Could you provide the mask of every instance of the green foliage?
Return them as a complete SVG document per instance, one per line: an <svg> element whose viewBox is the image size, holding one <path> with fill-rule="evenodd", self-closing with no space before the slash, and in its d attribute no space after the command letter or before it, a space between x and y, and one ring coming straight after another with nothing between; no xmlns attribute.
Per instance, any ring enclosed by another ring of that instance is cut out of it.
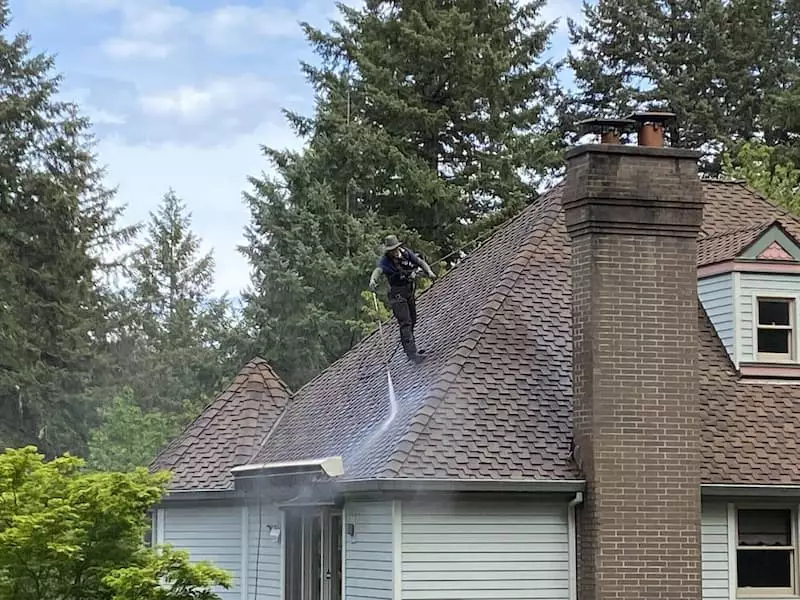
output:
<svg viewBox="0 0 800 600"><path fill-rule="evenodd" d="M377 300L377 311L376 308L376 296L371 292L366 290L361 292L360 318L349 321L350 326L359 331L360 335L364 336L370 333L377 328L379 322L384 322L392 316L391 310L386 305L384 300Z"/></svg>
<svg viewBox="0 0 800 600"><path fill-rule="evenodd" d="M0 600L111 600L110 592L103 582L104 577L119 568L145 562L141 541L148 525L147 510L161 498L166 478L163 474L151 475L142 469L127 473L82 473L83 460L65 455L46 463L32 446L0 453Z"/></svg>
<svg viewBox="0 0 800 600"><path fill-rule="evenodd" d="M323 138L331 146L329 158L340 170L342 182L351 181L361 208L373 210L397 226L402 224L431 244L431 250L447 255L462 242L470 224L499 209L509 207L516 210L535 197L536 180L558 163L557 140L547 112L557 95L554 66L540 59L555 28L538 20L545 1L447 2L432 0L372 1L359 10L341 6L342 19L328 35L305 24L306 35L323 62L323 67L303 66L323 100L313 125L313 141Z"/></svg>
<svg viewBox="0 0 800 600"><path fill-rule="evenodd" d="M161 499L168 477L166 473L150 474L143 468L126 473L86 473L81 459L67 455L46 462L34 447L6 450L0 457L0 600L219 600L209 588L229 585L229 575L207 563L190 565L185 554L164 547L157 552L143 545L143 538L150 524L147 513ZM155 589L158 581L164 582L164 589Z"/></svg>
<svg viewBox="0 0 800 600"><path fill-rule="evenodd" d="M724 99L725 87L719 84L720 69L730 68L731 57L725 43L725 33L719 26L724 20L723 0L667 2L663 0L622 0L618 2L599 0L596 4L585 1L583 11L585 19L581 26L570 20L571 40L574 46L570 53L569 64L575 71L578 91L573 100L573 110L577 111L576 117L601 114L625 115L629 111L648 105L669 109L677 114L680 127L670 130L672 145L697 147L710 140L716 139L720 133L719 127L733 112Z"/></svg>
<svg viewBox="0 0 800 600"><path fill-rule="evenodd" d="M91 468L104 471L130 471L136 468L148 465L157 454L173 436L177 434L182 423L179 417L159 411L145 411L134 402L132 389L127 388L104 408L102 425L92 432L89 441L89 453L88 464Z"/></svg>
<svg viewBox="0 0 800 600"><path fill-rule="evenodd" d="M209 588L213 587L230 588L231 579L229 574L207 562L189 563L187 552L172 550L169 546L160 549L151 561L145 565L129 567L115 571L105 577L104 582L113 592L113 600L219 600L219 596Z"/></svg>
<svg viewBox="0 0 800 600"><path fill-rule="evenodd" d="M89 428L95 421L94 397L85 392L93 380L108 325L106 315L112 300L101 279L111 266L104 263L104 253L129 239L134 230L116 227L121 208L111 207L112 193L102 185L102 171L96 166L88 121L79 115L76 105L57 100L61 77L53 73L53 58L31 52L27 35L7 36L9 12L6 0L1 2L0 14L0 99L0 322L0 445L16 445L33 442L52 456L64 450L84 451Z"/></svg>
<svg viewBox="0 0 800 600"><path fill-rule="evenodd" d="M800 216L800 169L794 163L781 159L778 148L766 144L762 142L749 142L741 145L735 153L725 153L722 161L724 174L730 178L743 179L752 187L767 197L795 214Z"/></svg>
<svg viewBox="0 0 800 600"><path fill-rule="evenodd" d="M191 229L191 220L184 203L170 190L148 222L146 237L138 242L127 264L129 284L119 296L114 319L117 324L107 348L109 366L104 373L104 382L93 390L102 408L102 423L92 432L89 442L89 461L92 468L118 470L148 465L162 447L208 402L234 370L235 318L228 299L212 297L214 262L211 254L200 255L200 241Z"/></svg>

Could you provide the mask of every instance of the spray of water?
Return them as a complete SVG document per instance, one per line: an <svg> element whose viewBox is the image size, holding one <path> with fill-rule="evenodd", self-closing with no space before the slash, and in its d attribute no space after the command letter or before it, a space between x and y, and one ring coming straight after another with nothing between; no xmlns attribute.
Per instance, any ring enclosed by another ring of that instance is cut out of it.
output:
<svg viewBox="0 0 800 600"><path fill-rule="evenodd" d="M387 417L376 431L372 435L367 442L366 446L370 446L375 440L379 436L384 433L396 417L398 407L395 390L394 388L389 365L389 360L386 348L380 317L378 317L379 334L383 353L383 357L386 368L389 406L389 413ZM377 315L379 313L377 297L374 293L373 298Z"/></svg>

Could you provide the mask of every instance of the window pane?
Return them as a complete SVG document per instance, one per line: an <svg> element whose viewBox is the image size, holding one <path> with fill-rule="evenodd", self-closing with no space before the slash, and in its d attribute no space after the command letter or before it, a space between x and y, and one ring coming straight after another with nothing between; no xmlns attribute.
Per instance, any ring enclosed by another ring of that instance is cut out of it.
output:
<svg viewBox="0 0 800 600"><path fill-rule="evenodd" d="M759 300L759 323L763 325L773 325L788 326L790 323L790 302L781 300Z"/></svg>
<svg viewBox="0 0 800 600"><path fill-rule="evenodd" d="M791 511L782 509L743 509L738 511L739 546L792 546L791 525Z"/></svg>
<svg viewBox="0 0 800 600"><path fill-rule="evenodd" d="M738 550L737 555L737 575L738 587L777 588L791 588L791 558L792 552L788 550Z"/></svg>
<svg viewBox="0 0 800 600"><path fill-rule="evenodd" d="M790 342L790 330L780 330L758 329L758 352L762 353L785 354L789 354Z"/></svg>

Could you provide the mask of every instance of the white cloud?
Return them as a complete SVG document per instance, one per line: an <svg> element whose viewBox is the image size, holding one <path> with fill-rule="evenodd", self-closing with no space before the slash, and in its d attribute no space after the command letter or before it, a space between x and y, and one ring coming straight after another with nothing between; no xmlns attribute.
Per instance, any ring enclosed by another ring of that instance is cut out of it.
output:
<svg viewBox="0 0 800 600"><path fill-rule="evenodd" d="M245 44L249 39L261 37L296 37L302 34L299 24L301 18L300 13L280 8L271 8L240 5L229 5L198 15L195 21L196 31L206 44L219 48L228 48Z"/></svg>
<svg viewBox="0 0 800 600"><path fill-rule="evenodd" d="M273 0L264 0L260 5L238 4L234 3L205 10L189 10L169 0L140 0L127 2L123 0L38 0L54 9L118 13L120 20L120 32L104 43L102 48L108 56L117 59L162 59L178 47L193 43L198 43L231 53L252 52L260 48L259 43L269 39L302 37L301 21L320 23L336 15L332 0L294 0L286 7L276 6ZM347 4L358 3L362 0L348 0Z"/></svg>
<svg viewBox="0 0 800 600"><path fill-rule="evenodd" d="M106 125L113 125L117 126L126 124L126 119L121 115L102 109L83 105L83 111L93 124Z"/></svg>
<svg viewBox="0 0 800 600"><path fill-rule="evenodd" d="M149 114L162 117L175 117L187 120L195 120L230 111L268 97L273 94L274 88L268 81L253 75L244 75L236 77L217 78L202 86L183 85L174 89L144 95L140 99L140 105L143 111Z"/></svg>
<svg viewBox="0 0 800 600"><path fill-rule="evenodd" d="M216 261L216 291L236 295L248 284L249 272L247 262L235 248L244 243L243 229L249 221L249 212L242 200L242 191L251 190L246 177L270 170L259 149L262 144L280 148L297 146L300 142L285 125L265 124L252 133L221 141L215 146L203 147L174 143L166 143L153 146L130 145L117 138L107 138L101 141L98 150L103 162L108 165L108 184L118 187L118 202L127 205L126 222L142 222L170 187L185 201L192 214L193 229L203 240L203 251L213 250Z"/></svg>
<svg viewBox="0 0 800 600"><path fill-rule="evenodd" d="M139 58L152 59L157 59L166 58L172 51L173 47L165 43L131 38L118 37L106 40L102 46L103 51L112 58L121 59Z"/></svg>
<svg viewBox="0 0 800 600"><path fill-rule="evenodd" d="M272 0L264 0L261 5L231 4L203 10L189 10L169 0L37 0L45 7L55 10L76 10L86 12L115 13L120 17L120 31L101 46L104 52L114 59L162 59L177 47L192 43L200 43L220 50L232 52L252 51L259 40L303 36L298 22L305 20L314 22L332 17L330 0L318 0L294 1L287 7L276 6Z"/></svg>
<svg viewBox="0 0 800 600"><path fill-rule="evenodd" d="M193 15L184 8L168 4L150 7L132 2L123 7L125 15L124 29L129 35L147 38L165 36L173 33L188 22Z"/></svg>
<svg viewBox="0 0 800 600"><path fill-rule="evenodd" d="M110 125L124 125L126 122L124 116L97 106L92 102L91 95L91 91L87 88L64 89L61 94L66 101L73 102L80 106L81 113L90 119L93 124Z"/></svg>

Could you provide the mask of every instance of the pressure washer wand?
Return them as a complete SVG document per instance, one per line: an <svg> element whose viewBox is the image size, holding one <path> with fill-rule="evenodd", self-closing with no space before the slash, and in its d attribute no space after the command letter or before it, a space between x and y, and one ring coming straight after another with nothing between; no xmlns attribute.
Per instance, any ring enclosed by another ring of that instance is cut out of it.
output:
<svg viewBox="0 0 800 600"><path fill-rule="evenodd" d="M377 294L373 291L373 298L377 321L378 321L379 333L383 353L384 361L386 365L388 375L389 367L389 361L388 354L386 348L385 341L382 329L382 324L379 312L379 307L377 298Z"/></svg>

